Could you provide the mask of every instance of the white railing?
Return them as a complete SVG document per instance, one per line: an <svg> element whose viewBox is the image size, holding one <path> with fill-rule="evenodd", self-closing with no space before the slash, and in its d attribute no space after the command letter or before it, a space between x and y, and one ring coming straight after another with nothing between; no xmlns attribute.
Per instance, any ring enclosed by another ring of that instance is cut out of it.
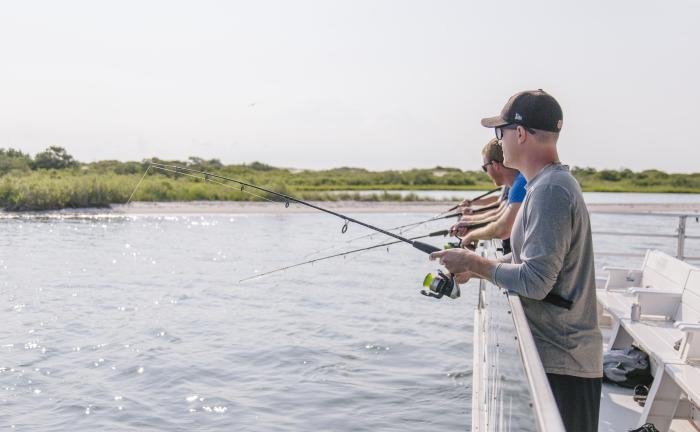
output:
<svg viewBox="0 0 700 432"><path fill-rule="evenodd" d="M508 293L508 301L510 305L525 373L527 379L538 431L557 432L566 432L540 358L518 294Z"/></svg>
<svg viewBox="0 0 700 432"><path fill-rule="evenodd" d="M699 240L700 236L687 235L686 231L688 218L698 221L700 215L696 214L670 213L652 213L648 212L632 213L594 211L590 213L597 214L617 215L626 216L642 216L665 217L677 218L677 224L675 230L675 234L664 234L618 231L593 231L593 235L607 235L619 237L622 236L676 239L676 258L687 261L700 261L700 256L686 256L686 240ZM644 256L639 254L617 253L613 253L602 251L595 251L599 255L612 255L630 257L639 257Z"/></svg>
<svg viewBox="0 0 700 432"><path fill-rule="evenodd" d="M488 364L485 357L486 349L488 343L486 335L486 313L484 298L484 280L480 280L479 285L477 306L474 311L473 359L472 392L472 432L478 432L487 431L486 388L484 380L485 376L488 376L488 370L483 366Z"/></svg>
<svg viewBox="0 0 700 432"><path fill-rule="evenodd" d="M492 284L480 279L474 316L474 338L472 408L472 432L505 431L526 429L544 432L565 432L562 422L519 298L516 294L509 294ZM523 424L523 418L518 418L519 424L512 425L512 406L513 398L517 399L522 406L529 397L530 419ZM528 391L527 395L506 388L504 381L521 380ZM520 357L521 365L508 365L500 358L509 356ZM495 244L489 243L487 252L491 257L495 257Z"/></svg>

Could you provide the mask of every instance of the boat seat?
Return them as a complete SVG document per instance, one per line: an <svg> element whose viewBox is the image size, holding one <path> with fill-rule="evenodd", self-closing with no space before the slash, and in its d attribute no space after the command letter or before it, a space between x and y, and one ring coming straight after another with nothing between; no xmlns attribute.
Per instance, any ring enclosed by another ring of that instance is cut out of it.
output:
<svg viewBox="0 0 700 432"><path fill-rule="evenodd" d="M611 348L619 348L635 342L659 363L679 363L700 361L700 270L692 270L689 274L685 287L681 293L631 288L627 293L608 293L606 311L611 315L614 324L610 342ZM641 310L641 319L637 321L631 320L630 311L633 302L639 303Z"/></svg>
<svg viewBox="0 0 700 432"><path fill-rule="evenodd" d="M663 431L668 430L674 418L694 419L693 410L686 408L694 405L696 411L700 405L700 369L697 365L681 364L666 364L656 375L650 389L638 424L653 423L657 429Z"/></svg>
<svg viewBox="0 0 700 432"><path fill-rule="evenodd" d="M662 252L657 250L647 250L641 269L633 269L617 267L602 267L608 274L607 282L604 288L607 291L623 291L633 287L662 289L673 291L680 291L685 284L689 271L695 267L687 263Z"/></svg>
<svg viewBox="0 0 700 432"><path fill-rule="evenodd" d="M687 282L690 272L697 268L657 250L648 250L641 269L630 269L615 267L603 267L609 272L604 287L596 289L599 322L607 322L608 318L603 314L606 312L613 316L612 321L614 327L616 318L629 317L632 304L639 303L642 307L642 314L650 317L658 315L670 320L675 313L682 292ZM602 284L597 282L598 287Z"/></svg>
<svg viewBox="0 0 700 432"><path fill-rule="evenodd" d="M658 292L648 295L641 289L632 289L627 292L608 293L608 311L615 322L610 344L611 348L619 348L635 344L648 353L654 367L654 379L639 425L649 422L654 424L659 430L667 430L673 418L688 416L679 407L683 395L697 407L700 400L700 270L691 270L686 283L681 293L667 292ZM629 318L630 303L625 302L636 296L642 310L641 320L633 321ZM643 314L645 308L658 313L652 316Z"/></svg>

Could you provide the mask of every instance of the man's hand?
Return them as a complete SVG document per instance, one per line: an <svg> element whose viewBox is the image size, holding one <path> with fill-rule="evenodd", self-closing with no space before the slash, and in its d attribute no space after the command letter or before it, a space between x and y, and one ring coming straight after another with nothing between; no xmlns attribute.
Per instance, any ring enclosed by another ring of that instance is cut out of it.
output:
<svg viewBox="0 0 700 432"><path fill-rule="evenodd" d="M469 230L469 222L465 221L462 220L451 227L450 230L449 234L453 236L457 236L461 237L465 235L466 235Z"/></svg>
<svg viewBox="0 0 700 432"><path fill-rule="evenodd" d="M473 213L473 211L471 207L469 206L465 206L467 207L460 207L460 212L461 210L462 215L466 216L467 215L472 215Z"/></svg>
<svg viewBox="0 0 700 432"><path fill-rule="evenodd" d="M460 243L460 247L464 248L473 243L476 239L473 238L470 233L468 233L462 237Z"/></svg>
<svg viewBox="0 0 700 432"><path fill-rule="evenodd" d="M461 202L460 207L470 207L472 205L472 201L470 199L466 199Z"/></svg>
<svg viewBox="0 0 700 432"><path fill-rule="evenodd" d="M473 265L478 257L475 253L465 249L449 249L447 250L434 252L430 254L430 260L439 260L440 264L444 265L450 273L457 274L473 271Z"/></svg>
<svg viewBox="0 0 700 432"><path fill-rule="evenodd" d="M471 278L475 276L472 272L462 272L464 273L459 273L454 275L454 280L459 284L464 284L468 282Z"/></svg>

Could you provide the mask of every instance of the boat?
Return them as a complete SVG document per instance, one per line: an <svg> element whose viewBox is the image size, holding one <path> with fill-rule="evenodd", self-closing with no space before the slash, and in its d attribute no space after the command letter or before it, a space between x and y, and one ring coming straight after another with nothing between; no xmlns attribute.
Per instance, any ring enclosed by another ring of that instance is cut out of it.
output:
<svg viewBox="0 0 700 432"><path fill-rule="evenodd" d="M676 241L675 257L651 248L642 254L633 252L611 254L632 264L628 267L607 267L601 272L596 271L599 323L603 335L604 351L625 346L637 346L648 354L653 381L646 396L635 396L635 389L608 382L603 383L598 431L654 430L649 424L661 431L700 431L700 290L700 268L692 264L700 261L700 257L686 256L686 242L700 237L686 234L687 220L697 218L696 214L635 213L634 216L655 216L676 222L674 234L622 231L593 231L594 240L599 236L612 236L616 242L643 236ZM518 295L506 291L484 280L480 280L474 312L473 374L471 431L475 432L516 430L557 432L565 430L541 362ZM479 253L492 258L498 257L498 241L483 242ZM611 252L595 251L597 260Z"/></svg>

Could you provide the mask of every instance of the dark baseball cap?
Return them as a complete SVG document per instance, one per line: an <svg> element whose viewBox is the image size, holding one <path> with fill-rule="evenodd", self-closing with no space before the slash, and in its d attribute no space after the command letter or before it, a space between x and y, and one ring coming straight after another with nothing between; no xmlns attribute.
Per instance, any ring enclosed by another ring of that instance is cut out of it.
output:
<svg viewBox="0 0 700 432"><path fill-rule="evenodd" d="M499 116L481 119L481 123L484 127L493 128L501 127L511 124L516 124L536 129L553 132L558 132L561 130L563 121L563 114L559 103L550 95L541 89L536 90L524 91L516 94L509 99Z"/></svg>

